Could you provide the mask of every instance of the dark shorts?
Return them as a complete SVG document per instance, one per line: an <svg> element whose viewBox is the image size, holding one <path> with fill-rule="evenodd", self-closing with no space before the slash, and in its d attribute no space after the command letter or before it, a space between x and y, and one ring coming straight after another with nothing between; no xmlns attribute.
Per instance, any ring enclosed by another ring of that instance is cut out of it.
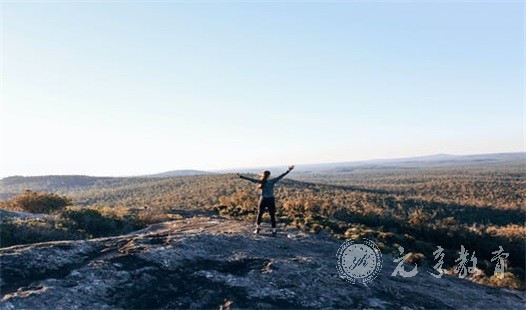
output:
<svg viewBox="0 0 526 310"><path fill-rule="evenodd" d="M256 223L258 226L261 222L263 214L266 210L268 210L271 220L271 224L274 229L276 226L276 209L275 198L273 197L261 197L259 202L257 218L256 219Z"/></svg>
<svg viewBox="0 0 526 310"><path fill-rule="evenodd" d="M271 214L276 212L276 208L275 199L274 197L261 197L259 203L259 210L263 211L263 213L266 208L269 212Z"/></svg>

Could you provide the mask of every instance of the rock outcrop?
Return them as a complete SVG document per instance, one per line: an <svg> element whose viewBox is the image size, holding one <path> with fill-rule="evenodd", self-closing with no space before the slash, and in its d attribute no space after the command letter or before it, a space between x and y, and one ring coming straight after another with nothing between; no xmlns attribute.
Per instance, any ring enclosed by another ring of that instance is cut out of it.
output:
<svg viewBox="0 0 526 310"><path fill-rule="evenodd" d="M323 235L312 235L289 229L282 231L276 238L266 234L256 235L251 234L252 225L246 222L206 217L196 217L154 225L149 228L129 235L80 241L48 242L0 249L2 298L0 309L59 309L166 308L170 309L183 308L365 308L446 309L450 308L519 309L525 307L524 293L487 287L446 275L438 280L421 271L413 278L392 277L391 273L396 267L392 257L384 255L383 268L378 277L367 285L348 283L338 276L336 253L342 242Z"/></svg>

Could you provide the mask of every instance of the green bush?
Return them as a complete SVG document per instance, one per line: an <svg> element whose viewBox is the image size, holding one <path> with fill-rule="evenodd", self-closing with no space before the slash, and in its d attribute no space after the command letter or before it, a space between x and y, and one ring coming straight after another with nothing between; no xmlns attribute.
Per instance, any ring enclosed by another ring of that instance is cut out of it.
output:
<svg viewBox="0 0 526 310"><path fill-rule="evenodd" d="M128 233L137 227L134 224L124 220L110 216L106 216L95 209L69 209L62 212L61 217L69 224L71 229L75 229L88 234L89 237L98 237L114 235L122 233Z"/></svg>
<svg viewBox="0 0 526 310"><path fill-rule="evenodd" d="M10 202L11 206L15 209L20 209L18 210L34 213L51 213L62 210L67 206L72 205L73 201L69 198L52 193L39 192L35 192L30 190L26 190L26 191L12 198Z"/></svg>
<svg viewBox="0 0 526 310"><path fill-rule="evenodd" d="M0 247L6 247L14 245L27 244L50 241L83 239L124 234L145 227L135 218L122 218L112 214L106 214L98 210L92 209L88 209L68 208L59 214L37 218L16 218L4 217L0 218Z"/></svg>
<svg viewBox="0 0 526 310"><path fill-rule="evenodd" d="M41 219L28 218L24 219L16 218L1 218L0 241L0 247L6 247L14 245L27 244L49 241L80 239L84 238L84 236L63 228L60 223L51 218Z"/></svg>

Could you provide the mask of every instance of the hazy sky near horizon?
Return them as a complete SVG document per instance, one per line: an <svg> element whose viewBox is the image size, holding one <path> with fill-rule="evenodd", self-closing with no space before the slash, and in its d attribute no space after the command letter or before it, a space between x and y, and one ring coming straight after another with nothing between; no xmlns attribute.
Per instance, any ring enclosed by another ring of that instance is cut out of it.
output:
<svg viewBox="0 0 526 310"><path fill-rule="evenodd" d="M329 2L77 2L73 1L39 2L3 1L1 14L2 32L2 101L0 113L0 176L56 174L132 175L178 169L205 169L345 161L447 153L460 154L524 151L525 128L524 89L524 1L466 2Z"/></svg>

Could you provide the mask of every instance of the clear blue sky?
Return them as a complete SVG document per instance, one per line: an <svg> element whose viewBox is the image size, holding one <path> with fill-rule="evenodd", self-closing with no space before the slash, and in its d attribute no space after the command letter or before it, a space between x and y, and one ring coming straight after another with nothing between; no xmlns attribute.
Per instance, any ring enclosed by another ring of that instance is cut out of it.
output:
<svg viewBox="0 0 526 310"><path fill-rule="evenodd" d="M447 153L460 154L524 151L524 5L523 1L467 2L257 2L34 2L4 1L2 5L2 37L1 176L56 174L130 175L178 169L205 169L345 161Z"/></svg>

